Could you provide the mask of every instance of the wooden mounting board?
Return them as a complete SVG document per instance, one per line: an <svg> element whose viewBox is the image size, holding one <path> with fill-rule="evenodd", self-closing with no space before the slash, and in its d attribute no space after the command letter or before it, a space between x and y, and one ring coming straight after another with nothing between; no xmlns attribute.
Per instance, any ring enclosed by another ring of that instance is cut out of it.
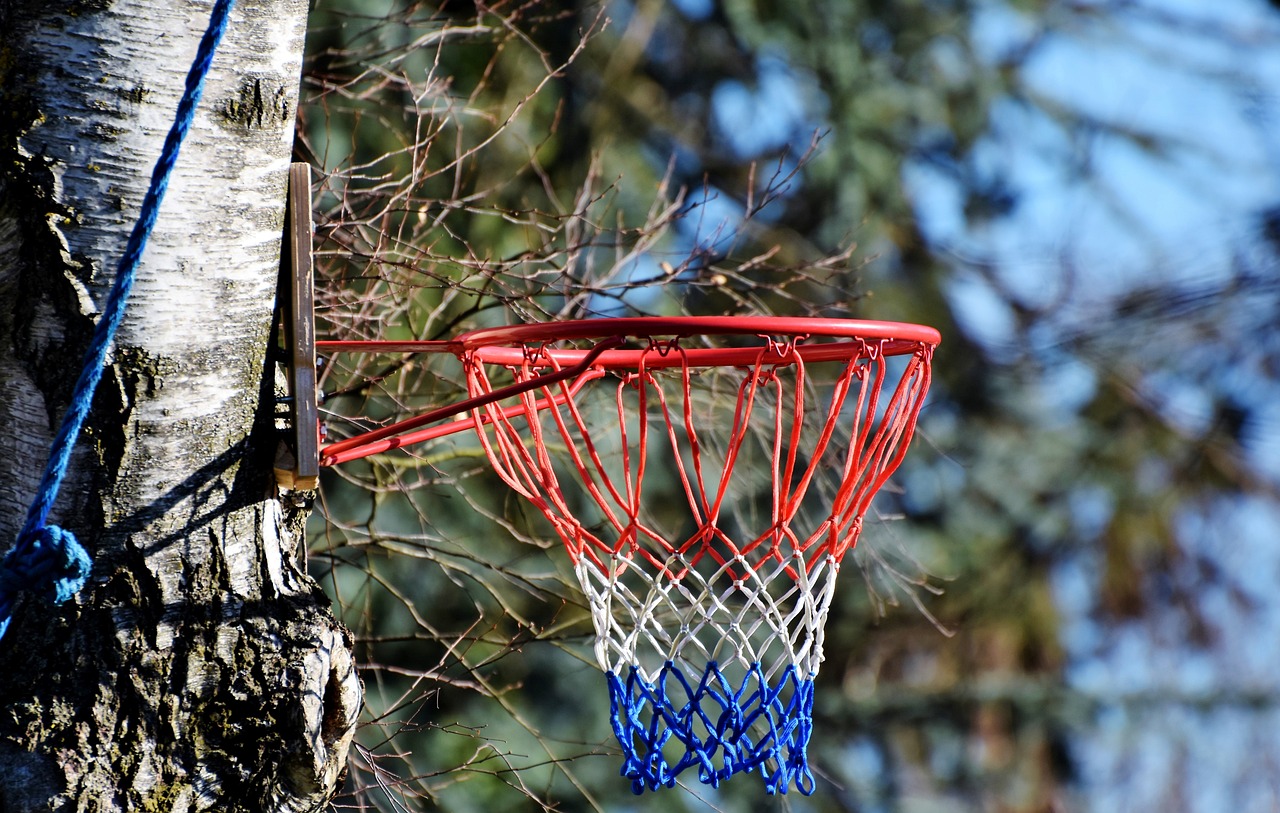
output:
<svg viewBox="0 0 1280 813"><path fill-rule="evenodd" d="M286 222L285 279L288 283L288 309L284 315L284 332L289 372L288 383L291 399L292 455L291 465L277 465L276 474L280 485L297 490L309 490L318 487L319 449L316 354L314 312L314 280L312 260L313 230L310 185L310 166L304 163L293 163L290 167Z"/></svg>

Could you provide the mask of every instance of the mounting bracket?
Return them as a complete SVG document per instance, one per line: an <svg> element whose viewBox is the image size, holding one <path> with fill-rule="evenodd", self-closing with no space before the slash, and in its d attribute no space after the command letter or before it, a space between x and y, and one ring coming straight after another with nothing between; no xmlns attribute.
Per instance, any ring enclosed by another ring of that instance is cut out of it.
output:
<svg viewBox="0 0 1280 813"><path fill-rule="evenodd" d="M287 206L285 242L282 259L282 287L281 296L287 304L284 315L284 346L287 366L290 413L290 434L277 455L274 471L279 486L294 490L311 490L317 488L319 469L319 435L312 251L313 232L309 164L293 162L290 166Z"/></svg>

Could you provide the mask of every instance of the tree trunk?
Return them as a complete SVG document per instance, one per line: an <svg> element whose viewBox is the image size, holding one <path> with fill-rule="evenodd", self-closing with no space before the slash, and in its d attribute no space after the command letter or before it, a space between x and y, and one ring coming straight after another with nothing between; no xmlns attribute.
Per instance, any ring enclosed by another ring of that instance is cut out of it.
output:
<svg viewBox="0 0 1280 813"><path fill-rule="evenodd" d="M324 596L298 565L306 508L281 500L270 474L276 441L267 346L278 274L285 193L307 7L305 0L259 0L236 7L138 274L127 313L52 520L74 532L95 558L90 581L73 602L56 607L29 595L20 600L0 652L0 810L313 810L324 806L340 779L361 698L346 631L333 619ZM11 545L23 521L129 230L134 221L210 11L204 2L75 2L0 0L0 481L0 551Z"/></svg>

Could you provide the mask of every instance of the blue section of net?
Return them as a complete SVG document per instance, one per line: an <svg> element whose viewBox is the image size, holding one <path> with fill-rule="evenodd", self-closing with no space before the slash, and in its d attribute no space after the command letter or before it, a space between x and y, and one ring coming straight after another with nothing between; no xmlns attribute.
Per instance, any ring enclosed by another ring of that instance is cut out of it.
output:
<svg viewBox="0 0 1280 813"><path fill-rule="evenodd" d="M614 730L624 754L623 776L631 779L634 793L674 786L679 773L694 767L701 782L713 787L737 773L759 773L769 794L786 793L793 784L805 796L814 791L814 778L808 767L807 746L811 734L814 689L812 677L799 678L794 666L787 668L771 686L758 663L751 666L739 686L734 686L714 661L692 682L675 663L668 661L651 683L634 667L629 667L625 680L614 672L607 672Z"/></svg>
<svg viewBox="0 0 1280 813"><path fill-rule="evenodd" d="M54 603L65 603L83 587L91 570L90 556L71 532L58 527L45 524L68 468L71 453L91 406L109 348L120 325L145 245L152 231L183 141L190 130L213 57L227 28L234 0L216 0L206 29L186 79L186 85L175 118L158 159L139 216L128 239L109 294L81 368L70 403L52 445L49 460L18 539L0 563L0 639L7 632L17 595L23 590L48 596Z"/></svg>

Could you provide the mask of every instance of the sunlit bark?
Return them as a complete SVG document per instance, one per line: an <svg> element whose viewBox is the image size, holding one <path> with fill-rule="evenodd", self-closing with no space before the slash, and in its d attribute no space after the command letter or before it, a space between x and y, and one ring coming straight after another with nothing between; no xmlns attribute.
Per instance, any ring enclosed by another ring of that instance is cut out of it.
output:
<svg viewBox="0 0 1280 813"><path fill-rule="evenodd" d="M271 477L274 436L267 346L279 264L286 173L292 140L307 3L268 0L236 8L138 275L130 306L53 519L78 534L95 559L91 580L75 601L59 608L26 597L0 647L0 809L313 810L327 802L342 771L361 696L346 635L294 555L302 534L303 509L280 499ZM0 550L16 535L151 173L210 11L206 3L35 4L0 2L0 153Z"/></svg>

